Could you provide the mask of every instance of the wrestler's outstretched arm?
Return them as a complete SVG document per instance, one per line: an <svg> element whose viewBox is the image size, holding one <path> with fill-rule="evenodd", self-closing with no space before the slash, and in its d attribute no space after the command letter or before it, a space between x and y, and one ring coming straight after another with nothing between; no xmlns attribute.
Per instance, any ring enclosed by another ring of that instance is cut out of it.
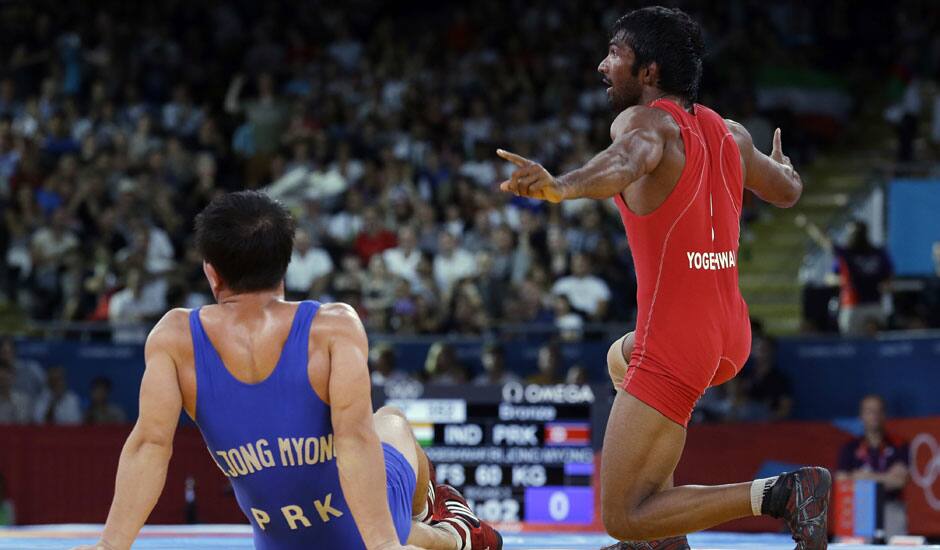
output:
<svg viewBox="0 0 940 550"><path fill-rule="evenodd" d="M611 127L612 144L589 161L582 167L558 177L553 176L542 165L518 155L501 149L497 150L498 156L518 166L510 179L501 183L500 190L518 195L557 203L563 200L581 198L604 199L612 197L620 193L636 180L656 169L661 160L668 133L677 131L663 122L662 112L645 106L636 106L623 111L615 120Z"/></svg>
<svg viewBox="0 0 940 550"><path fill-rule="evenodd" d="M782 147L781 131L778 127L774 134L771 155L765 154L754 147L751 135L742 125L726 119L726 124L737 142L742 159L744 174L744 186L763 200L781 208L788 208L794 205L801 196L803 187L799 173L794 169L789 157L783 154Z"/></svg>
<svg viewBox="0 0 940 550"><path fill-rule="evenodd" d="M146 342L145 351L146 369L141 383L139 403L139 417L121 452L116 478L115 493L101 540L96 544L82 549L128 550L152 511L164 487L174 437L182 407L182 400L175 363L169 352L171 344L171 335L174 312L170 312L153 329Z"/></svg>

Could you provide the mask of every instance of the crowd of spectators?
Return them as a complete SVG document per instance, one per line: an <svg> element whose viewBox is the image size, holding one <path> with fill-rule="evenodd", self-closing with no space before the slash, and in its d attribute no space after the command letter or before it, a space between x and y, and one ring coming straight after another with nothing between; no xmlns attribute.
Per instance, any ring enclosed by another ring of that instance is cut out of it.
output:
<svg viewBox="0 0 940 550"><path fill-rule="evenodd" d="M372 347L370 357L371 379L374 386L412 385L417 382L451 386L468 384L500 386L512 382L543 385L599 383L608 384L606 377L602 380L590 374L583 361L578 358L565 360L562 340L551 340L539 346L535 363L527 373L512 368L506 361L506 344L495 341L484 343L480 353L478 370L474 371L475 359L472 366L461 360L456 348L448 342L437 342L430 346L423 367L417 370L398 364L394 347L384 341ZM751 353L741 374L722 385L708 389L697 405L692 417L692 423L778 421L790 419L793 408L793 389L789 377L777 367L777 348L775 339L767 334L759 321L752 321L753 343Z"/></svg>
<svg viewBox="0 0 940 550"><path fill-rule="evenodd" d="M57 365L46 368L35 361L17 356L13 338L4 338L0 343L0 424L36 424L55 425L108 424L123 423L127 421L125 413L120 407L111 401L111 381L103 377L95 378L91 383L87 407L83 401L76 392L69 387L65 367Z"/></svg>
<svg viewBox="0 0 940 550"><path fill-rule="evenodd" d="M0 344L0 424L74 425L121 424L128 421L125 411L111 398L112 382L106 377L95 377L85 392L77 392L68 383L68 373L64 367L56 364L46 365L17 355L13 338L4 338ZM512 382L541 385L598 383L581 361L564 361L561 340L551 340L539 346L534 366L527 376L506 362L506 344L494 341L485 344L480 354L478 368L461 360L454 346L444 340L429 346L422 368L398 364L394 347L385 341L372 346L369 359L372 384L376 386L422 383L438 385L477 385L498 386ZM776 351L773 339L764 334L759 324L754 324L754 345L744 373L720 387L710 389L697 406L692 422L749 421L783 420L789 417L793 405L790 381L776 366ZM124 387L122 397L127 398L130 390Z"/></svg>
<svg viewBox="0 0 940 550"><path fill-rule="evenodd" d="M556 174L583 162L609 142L610 109L596 67L605 52L610 24L633 5L588 0L579 3L486 1L455 8L418 2L384 3L355 0L340 10L313 3L169 0L128 11L120 2L103 2L91 11L80 5L11 4L0 7L2 66L0 72L0 299L31 319L111 322L116 338L140 340L149 324L172 306L197 306L212 301L190 233L194 216L219 192L263 187L290 207L299 221L294 253L285 283L289 299L343 300L355 306L372 332L494 335L502 324L554 327L559 342L583 339L594 322L629 326L634 314L635 284L628 246L613 205L587 201L550 206L500 194L495 187L510 169L494 156L500 146L538 160ZM835 3L819 9L796 2L737 0L720 5L696 0L675 2L703 23L708 48L700 101L745 124L765 151L774 126L784 127L793 160L801 165L846 132L847 117L864 102L895 101L899 91L930 80L924 67L936 67L940 48L926 30L938 19L934 10L901 5L893 22L872 16L884 8L879 2ZM64 385L60 371L0 360L0 413L23 422L119 421L124 414L108 404L109 382L101 380L83 401ZM788 384L772 366L772 340L756 339L753 373L705 397L699 419L785 418L790 406ZM774 99L787 91L761 96L756 83L811 69L842 83L849 110L819 126L820 117ZM497 344L484 350L482 374L468 372L443 342L429 353L424 376L446 384L518 380ZM561 368L557 344L543 347L532 382L584 381L584 367ZM374 349L373 378L377 384L399 376L390 348ZM748 199L744 220L760 214Z"/></svg>
<svg viewBox="0 0 940 550"><path fill-rule="evenodd" d="M217 193L242 188L266 188L295 210L300 223L287 283L289 297L343 300L356 306L370 330L403 333L488 333L501 323L555 324L565 338L578 339L587 323L610 321L629 323L634 313L634 281L627 244L614 209L601 202L573 202L561 208L508 197L494 187L509 169L493 155L497 145L537 159L557 173L579 164L607 143L611 113L595 67L605 53L609 25L629 7L605 2L479 2L461 9L416 2L395 4L355 1L338 11L315 3L192 2L166 1L131 10L114 1L89 10L79 4L49 10L41 3L2 6L4 69L0 75L0 249L4 298L32 319L110 322L120 327L151 322L171 306L197 306L211 300L191 238L192 217ZM788 1L767 9L759 2L741 0L720 6L696 1L678 3L703 22L709 45L702 101L748 124L760 145L778 123L795 139L791 157L806 162L826 140L804 129L785 108L760 109L752 85L760 71L775 65L816 66L850 80L878 78L870 72L887 53L872 45L850 39L874 25L876 3L836 4L819 11ZM892 41L903 41L920 26L914 18Z"/></svg>

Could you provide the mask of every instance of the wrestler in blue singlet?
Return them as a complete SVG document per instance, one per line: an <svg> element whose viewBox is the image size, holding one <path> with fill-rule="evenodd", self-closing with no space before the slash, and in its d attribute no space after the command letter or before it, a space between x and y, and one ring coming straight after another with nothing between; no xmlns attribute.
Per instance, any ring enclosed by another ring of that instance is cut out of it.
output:
<svg viewBox="0 0 940 550"><path fill-rule="evenodd" d="M335 458L330 409L312 389L308 374L308 350L310 326L321 304L307 300L299 304L279 361L268 378L256 384L241 383L228 371L204 330L197 309L190 313L196 377L196 421L214 459L233 486L239 505L254 527L255 546L260 550L285 550L314 548L356 550L365 548L342 492ZM415 474L406 459L390 445L383 444L386 469L389 503L399 540L404 544L411 528L411 502L416 483Z"/></svg>

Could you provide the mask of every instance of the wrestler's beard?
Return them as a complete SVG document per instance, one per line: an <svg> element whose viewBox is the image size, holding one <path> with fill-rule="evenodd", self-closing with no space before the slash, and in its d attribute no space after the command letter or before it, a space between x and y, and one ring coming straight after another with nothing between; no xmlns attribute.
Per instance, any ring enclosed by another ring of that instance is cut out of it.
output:
<svg viewBox="0 0 940 550"><path fill-rule="evenodd" d="M612 110L616 113L620 113L628 108L639 104L641 97L641 90L639 86L635 88L628 86L612 87L609 100Z"/></svg>

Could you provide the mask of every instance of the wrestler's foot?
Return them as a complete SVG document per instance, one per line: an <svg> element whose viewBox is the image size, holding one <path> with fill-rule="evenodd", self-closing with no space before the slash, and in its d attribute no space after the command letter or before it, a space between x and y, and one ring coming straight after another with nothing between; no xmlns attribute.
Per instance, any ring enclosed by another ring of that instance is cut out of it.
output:
<svg viewBox="0 0 940 550"><path fill-rule="evenodd" d="M480 520L469 507L463 496L454 488L448 485L437 485L435 488L434 525L445 529L456 534L460 542L458 550L501 550L503 542L500 534L488 524Z"/></svg>
<svg viewBox="0 0 940 550"><path fill-rule="evenodd" d="M415 520L421 523L430 525L433 521L433 516L435 509L435 487L436 483L434 466L428 459L429 474L429 478L425 502L425 508L424 513L414 517Z"/></svg>
<svg viewBox="0 0 940 550"><path fill-rule="evenodd" d="M830 498L831 476L827 469L819 467L808 467L782 475L775 481L763 503L762 512L773 517L784 519L796 543L795 550L825 550L828 545L827 531L828 507Z"/></svg>
<svg viewBox="0 0 940 550"><path fill-rule="evenodd" d="M619 542L601 549L603 550L691 550L685 535L661 540L645 542Z"/></svg>

